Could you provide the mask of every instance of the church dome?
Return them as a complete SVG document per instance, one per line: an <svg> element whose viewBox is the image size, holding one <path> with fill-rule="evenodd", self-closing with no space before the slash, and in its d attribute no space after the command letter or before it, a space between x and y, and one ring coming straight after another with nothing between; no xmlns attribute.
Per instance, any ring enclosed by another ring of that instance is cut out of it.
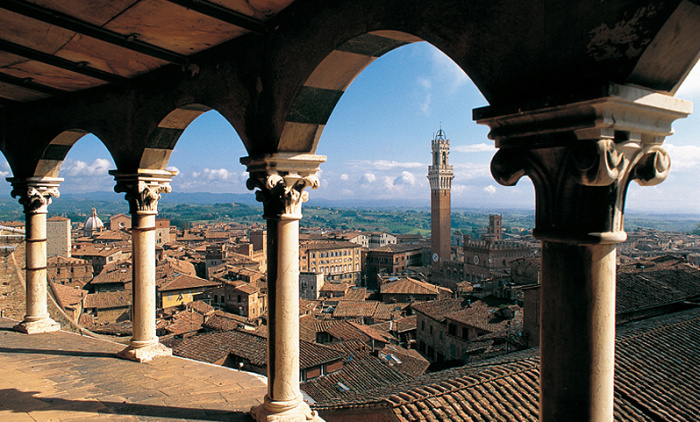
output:
<svg viewBox="0 0 700 422"><path fill-rule="evenodd" d="M103 229L104 225L97 215L96 209L92 206L91 215L87 220L84 226L84 230L98 231Z"/></svg>

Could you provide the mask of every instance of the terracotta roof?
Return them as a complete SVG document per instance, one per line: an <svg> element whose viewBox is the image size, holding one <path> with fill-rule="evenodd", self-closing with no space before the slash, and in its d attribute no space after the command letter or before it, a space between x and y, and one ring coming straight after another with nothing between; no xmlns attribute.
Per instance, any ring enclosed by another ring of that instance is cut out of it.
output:
<svg viewBox="0 0 700 422"><path fill-rule="evenodd" d="M363 324L352 322L348 322L357 329L361 331L372 339L378 341L388 343L393 342L398 343L398 340L394 336L390 334Z"/></svg>
<svg viewBox="0 0 700 422"><path fill-rule="evenodd" d="M372 325L373 328L379 329L388 332L394 331L395 332L401 333L417 329L417 315L412 315L395 320L391 321L387 321L377 324Z"/></svg>
<svg viewBox="0 0 700 422"><path fill-rule="evenodd" d="M345 292L351 288L351 287L350 283L344 282L342 283L324 283L324 284L320 291L323 292Z"/></svg>
<svg viewBox="0 0 700 422"><path fill-rule="evenodd" d="M242 324L249 324L249 323L246 317L241 316L225 312L220 310L216 310L215 313L208 318L203 325L203 327L214 330L226 331L237 329Z"/></svg>
<svg viewBox="0 0 700 422"><path fill-rule="evenodd" d="M504 317L499 307L490 306L482 301L475 301L465 308L445 315L446 318L468 326L474 327L489 332L495 332L507 328L509 321L511 324L522 323L523 317L522 309L516 305L509 306L508 309L514 314L514 318L508 319Z"/></svg>
<svg viewBox="0 0 700 422"><path fill-rule="evenodd" d="M267 365L267 338L241 331L226 331L201 334L184 340L173 347L173 354L180 356L207 362L215 362L232 354L248 361L255 366L262 367ZM314 367L326 363L342 359L345 355L333 349L322 345L300 341L300 368L304 369Z"/></svg>
<svg viewBox="0 0 700 422"><path fill-rule="evenodd" d="M343 343L336 343L327 345L331 348L344 351L347 355L342 368L335 372L308 381L300 385L301 389L315 400L320 401L340 399L390 385L407 380L409 376L389 365L373 355L359 343L353 342L349 348ZM346 391L337 388L339 382L350 390Z"/></svg>
<svg viewBox="0 0 700 422"><path fill-rule="evenodd" d="M211 281L194 276L192 276L185 274L180 274L168 279L167 279L158 286L158 290L162 292L174 291L209 287L216 287L220 286L220 283Z"/></svg>
<svg viewBox="0 0 700 422"><path fill-rule="evenodd" d="M190 302L186 304L186 307L193 310L201 315L207 315L215 313L215 308L208 304L200 300L195 300L197 301Z"/></svg>
<svg viewBox="0 0 700 422"><path fill-rule="evenodd" d="M539 349L530 349L475 364L433 373L362 394L340 397L329 397L316 401L316 409L368 408L389 409L399 421L434 420L505 420L538 421L539 369ZM700 413L700 379L697 375L697 364L700 360L700 309L694 309L619 326L616 341L615 396L614 416L616 421L694 421Z"/></svg>
<svg viewBox="0 0 700 422"><path fill-rule="evenodd" d="M165 330L174 335L195 332L200 330L204 321L204 316L195 312L184 311L175 314L171 323L165 326Z"/></svg>
<svg viewBox="0 0 700 422"><path fill-rule="evenodd" d="M416 350L412 349L406 349L397 345L387 344L384 349L379 351L379 357L385 356L384 360L387 362L392 362L393 367L403 373L411 377L416 377L424 374L429 366L430 362ZM386 355L392 355L399 359L397 360L391 359Z"/></svg>
<svg viewBox="0 0 700 422"><path fill-rule="evenodd" d="M412 309L425 315L437 321L443 321L446 315L462 309L463 305L463 299L459 298L455 299L448 299L417 303L411 305Z"/></svg>
<svg viewBox="0 0 700 422"><path fill-rule="evenodd" d="M120 291L115 291L94 293L86 295L84 304L84 308L89 309L102 309L123 308L130 307L132 300L130 291L122 290Z"/></svg>
<svg viewBox="0 0 700 422"><path fill-rule="evenodd" d="M345 296L338 298L338 300L361 301L365 301L367 294L367 288L363 287L355 288L357 287L351 287L345 292Z"/></svg>
<svg viewBox="0 0 700 422"><path fill-rule="evenodd" d="M683 301L700 297L700 273L697 269L685 268L683 269L664 269L660 270L628 273L621 273L617 275L617 290L616 313L624 313Z"/></svg>
<svg viewBox="0 0 700 422"><path fill-rule="evenodd" d="M411 278L401 278L399 280L383 284L380 288L380 294L387 294L422 295L438 294L438 287L432 284L426 282L422 282Z"/></svg>
<svg viewBox="0 0 700 422"><path fill-rule="evenodd" d="M357 302L346 300L344 301L339 301L335 308L333 315L334 318L358 318L365 317L369 318L373 317L379 302L373 301L363 301Z"/></svg>
<svg viewBox="0 0 700 422"><path fill-rule="evenodd" d="M62 285L58 283L51 282L50 285L58 303L61 307L65 309L79 304L87 294L87 291L82 289L69 286Z"/></svg>

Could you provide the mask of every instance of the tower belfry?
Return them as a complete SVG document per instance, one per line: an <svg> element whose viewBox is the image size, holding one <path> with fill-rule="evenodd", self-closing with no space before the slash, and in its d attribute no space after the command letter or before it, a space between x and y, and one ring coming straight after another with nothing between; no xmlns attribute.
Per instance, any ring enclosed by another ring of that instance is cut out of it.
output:
<svg viewBox="0 0 700 422"><path fill-rule="evenodd" d="M449 162L449 141L446 137L445 132L440 128L431 143L432 149L432 164L428 168L428 177L431 189L431 253L433 269L437 269L442 262L450 259L451 245L451 184L453 177L453 169Z"/></svg>

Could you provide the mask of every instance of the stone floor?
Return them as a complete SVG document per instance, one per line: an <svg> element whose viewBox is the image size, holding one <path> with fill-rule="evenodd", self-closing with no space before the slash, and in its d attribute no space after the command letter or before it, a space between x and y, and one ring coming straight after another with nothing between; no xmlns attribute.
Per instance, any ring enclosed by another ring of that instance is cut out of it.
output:
<svg viewBox="0 0 700 422"><path fill-rule="evenodd" d="M31 335L21 334L12 330L15 321L0 318L0 421L252 421L247 413L251 407L260 403L266 392L265 379L257 375L175 357L160 358L148 363L141 364L116 358L115 353L122 349L122 345L64 332Z"/></svg>

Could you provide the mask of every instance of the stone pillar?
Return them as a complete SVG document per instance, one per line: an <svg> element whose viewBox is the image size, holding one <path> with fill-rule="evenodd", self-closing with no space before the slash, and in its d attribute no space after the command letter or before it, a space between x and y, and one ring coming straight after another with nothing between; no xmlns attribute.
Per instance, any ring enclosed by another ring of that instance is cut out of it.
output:
<svg viewBox="0 0 700 422"><path fill-rule="evenodd" d="M25 214L26 264L26 314L22 322L13 329L30 334L51 332L60 330L60 325L49 316L47 305L47 257L46 220L47 208L51 201L51 197L59 197L58 185L64 180L60 178L40 177L31 177L26 179L8 178L13 187L11 195L18 198L19 202L23 205Z"/></svg>
<svg viewBox="0 0 700 422"><path fill-rule="evenodd" d="M155 274L156 261L155 220L157 213L157 205L161 193L171 191L169 183L175 172L160 170L139 170L134 174L121 174L117 172L111 172L116 180L115 192L125 192L125 198L128 202L132 219L131 233L132 237L132 272L133 276L132 291L132 319L133 331L129 346L118 354L119 357L140 362L145 362L157 357L171 355L171 350L160 343L156 334L156 297Z"/></svg>
<svg viewBox="0 0 700 422"><path fill-rule="evenodd" d="M489 109L476 111L477 121L491 126L490 137L496 140L499 149L491 164L491 172L499 183L512 187L524 175L529 176L536 188L536 227L533 234L542 241L540 421L611 421L613 417L615 314L616 244L625 240L623 208L628 185L633 179L641 185L654 185L665 179L671 166L669 156L661 146L666 136L672 133L671 124L675 119L686 117L691 110L690 102L628 86L609 85L603 97L537 110L488 117Z"/></svg>
<svg viewBox="0 0 700 422"><path fill-rule="evenodd" d="M299 387L300 378L299 373L299 221L302 217L301 207L308 197L308 192L303 192L306 187L317 188L320 181L315 176L321 163L325 161L325 157L307 154L278 153L257 158L246 157L241 160L250 173L248 189L259 189L256 193L257 199L264 204L264 217L267 221L268 286L268 391L263 404L250 410L256 421L303 421L316 420L317 416L302 399Z"/></svg>

